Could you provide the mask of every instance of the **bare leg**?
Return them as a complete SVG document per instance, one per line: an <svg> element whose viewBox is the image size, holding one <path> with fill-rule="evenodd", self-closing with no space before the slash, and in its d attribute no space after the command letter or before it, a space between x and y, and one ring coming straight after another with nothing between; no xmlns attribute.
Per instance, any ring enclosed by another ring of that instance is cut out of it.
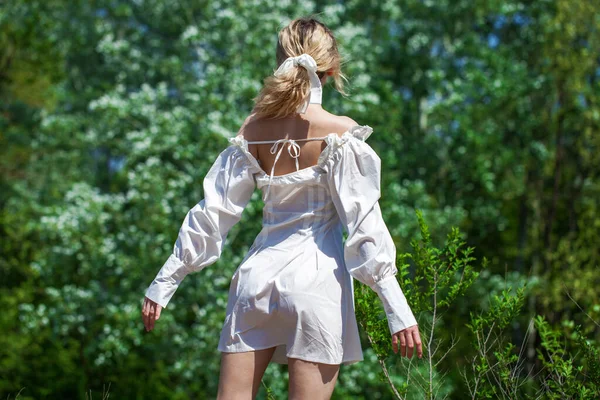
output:
<svg viewBox="0 0 600 400"><path fill-rule="evenodd" d="M275 350L275 347L261 350L238 353L226 353L222 352L221 359L219 383L217 400L253 400L256 396L260 386L261 380Z"/></svg>
<svg viewBox="0 0 600 400"><path fill-rule="evenodd" d="M326 400L330 399L335 387L339 371L340 365L336 365L310 362L293 358L288 358L289 386L289 400Z"/></svg>

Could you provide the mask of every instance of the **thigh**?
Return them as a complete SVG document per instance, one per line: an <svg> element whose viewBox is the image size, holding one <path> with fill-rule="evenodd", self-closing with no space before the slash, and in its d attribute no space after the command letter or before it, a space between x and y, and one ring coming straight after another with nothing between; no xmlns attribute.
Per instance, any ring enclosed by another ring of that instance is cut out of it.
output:
<svg viewBox="0 0 600 400"><path fill-rule="evenodd" d="M336 384L339 371L341 365L336 365L310 362L294 358L288 358L289 386L289 400L296 400L306 399L317 400L326 400L330 399Z"/></svg>
<svg viewBox="0 0 600 400"><path fill-rule="evenodd" d="M237 353L221 353L220 375L217 400L250 400L255 398L261 383L261 380L275 350L275 347L267 349Z"/></svg>

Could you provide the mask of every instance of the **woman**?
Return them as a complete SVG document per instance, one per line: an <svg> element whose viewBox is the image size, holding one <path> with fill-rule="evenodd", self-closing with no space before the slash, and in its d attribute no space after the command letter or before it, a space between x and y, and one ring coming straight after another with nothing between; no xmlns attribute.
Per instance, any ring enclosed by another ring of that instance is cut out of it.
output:
<svg viewBox="0 0 600 400"><path fill-rule="evenodd" d="M269 362L289 364L289 399L330 398L336 382L340 365L361 361L363 357L354 310L352 277L371 287L382 301L388 320L394 352L398 353L398 342L403 356L423 355L418 326L396 278L396 249L382 217L378 200L380 196L380 158L365 141L373 130L367 126L360 126L350 118L331 114L321 107L322 86L331 77L337 89L343 93L340 57L334 36L326 26L311 17L293 21L280 32L276 55L279 67L265 82L254 109L228 147L222 151L204 179L204 199L188 212L171 255L146 292L143 314L146 330L151 329L184 277L191 272L198 271L219 259L229 229L238 221L256 186L263 192L263 228L232 277L226 315L218 348L222 352L218 399L254 398ZM344 228L349 236L343 241Z"/></svg>

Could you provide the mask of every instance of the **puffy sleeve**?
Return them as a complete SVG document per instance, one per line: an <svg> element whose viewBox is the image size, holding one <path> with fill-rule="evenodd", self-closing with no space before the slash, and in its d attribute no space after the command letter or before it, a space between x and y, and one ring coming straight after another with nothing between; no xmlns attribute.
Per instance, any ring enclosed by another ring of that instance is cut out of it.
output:
<svg viewBox="0 0 600 400"><path fill-rule="evenodd" d="M230 145L219 154L203 180L204 198L189 210L181 226L172 252L146 291L145 296L165 308L185 276L192 272L199 271L218 260L221 254L228 232L239 220L255 188L254 170L247 157L238 146Z"/></svg>
<svg viewBox="0 0 600 400"><path fill-rule="evenodd" d="M358 127L339 138L336 134L336 142L326 162L328 183L337 212L348 234L344 246L344 255L346 267L352 277L374 290L382 301L387 318L389 329L392 334L418 323L415 318L396 277L398 271L396 265L396 248L390 233L382 217L382 213L379 205L381 161L378 155L365 141L372 131L370 127Z"/></svg>

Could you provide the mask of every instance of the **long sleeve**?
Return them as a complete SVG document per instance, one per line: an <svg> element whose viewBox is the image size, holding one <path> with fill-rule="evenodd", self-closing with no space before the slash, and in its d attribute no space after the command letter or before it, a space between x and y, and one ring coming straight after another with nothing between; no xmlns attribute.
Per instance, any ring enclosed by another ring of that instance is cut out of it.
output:
<svg viewBox="0 0 600 400"><path fill-rule="evenodd" d="M383 219L379 203L381 160L373 149L364 141L370 133L370 127L369 130L355 130L350 134L346 133L336 144L337 148L327 161L328 171L328 182L335 206L348 235L344 245L344 255L346 267L352 276L375 291L383 303L387 318L389 329L392 334L417 324L417 322L397 281L396 248L390 233Z"/></svg>
<svg viewBox="0 0 600 400"><path fill-rule="evenodd" d="M255 182L253 174L253 167L239 147L232 145L223 150L214 162L203 181L204 197L199 203L189 210L181 226L172 252L145 293L146 297L165 307L186 275L192 272L199 271L218 260L221 254L228 232L240 219L243 211L248 203L255 188Z"/></svg>

